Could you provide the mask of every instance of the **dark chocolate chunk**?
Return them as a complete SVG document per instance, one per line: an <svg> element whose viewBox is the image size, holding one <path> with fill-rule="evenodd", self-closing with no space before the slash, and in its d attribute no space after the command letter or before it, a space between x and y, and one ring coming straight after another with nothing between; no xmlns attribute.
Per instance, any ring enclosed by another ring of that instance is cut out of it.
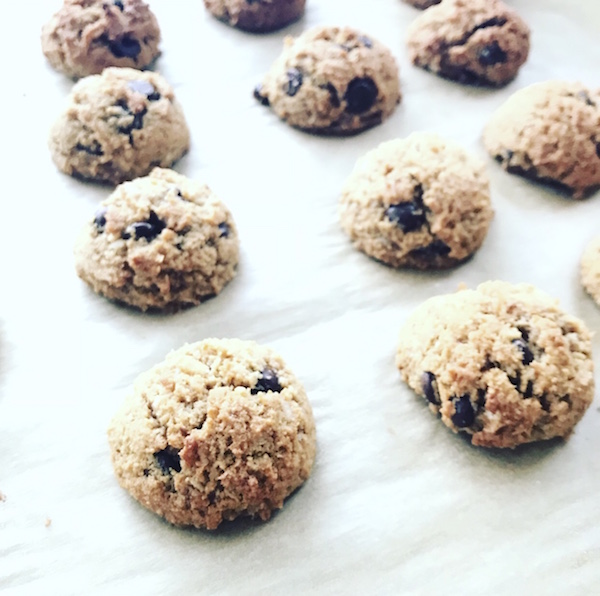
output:
<svg viewBox="0 0 600 596"><path fill-rule="evenodd" d="M431 403L435 405L440 405L440 401L436 378L434 374L430 372L423 372L421 379L422 387L423 392L426 399Z"/></svg>
<svg viewBox="0 0 600 596"><path fill-rule="evenodd" d="M258 380L254 388L251 389L251 394L256 394L260 392L268 392L266 391L280 392L282 388L276 373L271 367L266 367L261 371L261 376Z"/></svg>
<svg viewBox="0 0 600 596"><path fill-rule="evenodd" d="M481 65L485 67L503 63L505 63L507 59L507 54L501 47L498 42L495 40L482 48L478 54L478 60Z"/></svg>
<svg viewBox="0 0 600 596"><path fill-rule="evenodd" d="M533 361L534 357L533 353L529 347L524 339L519 338L512 340L512 344L516 346L522 353L522 363L526 365L530 364Z"/></svg>
<svg viewBox="0 0 600 596"><path fill-rule="evenodd" d="M223 222L218 225L218 228L220 232L220 237L228 237L230 232L230 227L228 223L227 222Z"/></svg>
<svg viewBox="0 0 600 596"><path fill-rule="evenodd" d="M590 98L589 94L585 91L581 91L577 93L577 97L586 103L586 105L594 107L596 106L595 102Z"/></svg>
<svg viewBox="0 0 600 596"><path fill-rule="evenodd" d="M150 241L157 237L166 226L166 223L158 217L154 211L150 211L150 214L147 220L131 224L122 235L123 239L130 239L133 233L135 240L138 240L144 238L148 241Z"/></svg>
<svg viewBox="0 0 600 596"><path fill-rule="evenodd" d="M325 85L325 89L329 92L330 98L330 102L333 108L339 108L341 104L337 90L334 85L330 81Z"/></svg>
<svg viewBox="0 0 600 596"><path fill-rule="evenodd" d="M119 100L116 105L122 108L124 111L133 116L133 120L129 125L118 128L119 132L125 134L131 135L132 130L139 130L143 128L143 119L148 110L144 107L141 111L135 113L131 111L126 101L124 100Z"/></svg>
<svg viewBox="0 0 600 596"><path fill-rule="evenodd" d="M485 389L479 388L477 391L477 404L478 408L482 408L485 406L486 402L486 391Z"/></svg>
<svg viewBox="0 0 600 596"><path fill-rule="evenodd" d="M94 219L94 223L97 229L98 233L103 233L106 223L106 218L107 208L103 206L97 210Z"/></svg>
<svg viewBox="0 0 600 596"><path fill-rule="evenodd" d="M439 257L446 257L451 251L450 247L440 240L436 239L429 245L415 249L409 253L413 257L424 259L430 259L432 260Z"/></svg>
<svg viewBox="0 0 600 596"><path fill-rule="evenodd" d="M471 426L475 419L475 412L471 403L469 394L465 394L459 398L454 398L453 403L455 408L455 412L451 417L452 423L459 428L463 428Z"/></svg>
<svg viewBox="0 0 600 596"><path fill-rule="evenodd" d="M141 45L137 39L129 35L126 35L115 40L108 40L108 46L113 55L118 58L124 58L122 57L136 59L141 51Z"/></svg>
<svg viewBox="0 0 600 596"><path fill-rule="evenodd" d="M358 36L357 41L367 48L372 48L372 43L371 39L365 36Z"/></svg>
<svg viewBox="0 0 600 596"><path fill-rule="evenodd" d="M303 76L301 72L296 68L292 68L287 71L287 83L285 89L288 96L295 96L301 87L303 83Z"/></svg>
<svg viewBox="0 0 600 596"><path fill-rule="evenodd" d="M104 154L101 146L99 142L94 139L90 145L84 145L80 143L76 143L75 150L82 151L90 155L98 156L102 156Z"/></svg>
<svg viewBox="0 0 600 596"><path fill-rule="evenodd" d="M254 98L258 100L263 106L269 106L270 102L267 96L263 95L262 94L263 85L261 84L260 84L255 87L253 94Z"/></svg>
<svg viewBox="0 0 600 596"><path fill-rule="evenodd" d="M527 383L525 393L524 391L523 397L528 399L532 397L533 395L533 382L534 381L530 380Z"/></svg>
<svg viewBox="0 0 600 596"><path fill-rule="evenodd" d="M417 204L413 202L406 202L391 205L386 209L385 214L391 221L395 223L401 228L403 232L409 232L414 231L422 227L426 222L425 210L422 204Z"/></svg>
<svg viewBox="0 0 600 596"><path fill-rule="evenodd" d="M376 101L378 94L378 89L374 81L368 77L358 77L351 80L344 95L344 99L347 104L346 110L352 114L360 114L367 111L372 108Z"/></svg>
<svg viewBox="0 0 600 596"><path fill-rule="evenodd" d="M170 475L172 470L179 473L181 470L181 464L178 450L172 447L168 446L166 448L154 454L155 460L164 474Z"/></svg>
<svg viewBox="0 0 600 596"><path fill-rule="evenodd" d="M113 3L116 6L122 11L124 11L124 6L122 1L120 0L114 0Z"/></svg>
<svg viewBox="0 0 600 596"><path fill-rule="evenodd" d="M151 101L155 101L160 99L161 95L150 82L142 80L136 80L128 82L128 87L133 91L141 94L147 97Z"/></svg>

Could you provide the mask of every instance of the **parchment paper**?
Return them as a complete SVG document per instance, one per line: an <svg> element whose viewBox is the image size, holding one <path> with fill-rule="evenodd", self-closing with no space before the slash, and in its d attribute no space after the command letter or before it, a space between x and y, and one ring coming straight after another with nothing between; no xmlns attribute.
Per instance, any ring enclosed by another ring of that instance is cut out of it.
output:
<svg viewBox="0 0 600 596"><path fill-rule="evenodd" d="M599 231L600 195L578 203L505 173L482 151L480 133L490 113L518 88L550 78L574 79L597 88L600 63L600 3L595 0L511 0L532 28L532 54L516 80L505 89L492 91L465 88L409 66L404 43L406 27L420 12L397 0L309 0L305 18L282 32L261 36L235 31L209 17L200 0L152 0L164 36L157 68L174 86L188 118L194 146L176 170L207 182L230 207L240 230L242 255L237 278L216 299L176 315L154 316L119 307L92 293L74 274L72 248L79 229L111 189L64 177L52 165L46 143L47 133L73 83L46 65L39 44L40 28L60 3L40 0L3 5L2 184L0 327L0 492L0 590L7 594L600 594L600 406L597 398L571 438L505 452L480 450L446 429L401 381L393 363L398 330L410 312L428 297L491 279L533 283L557 298L593 330L600 330L600 311L578 284L578 262L585 243ZM249 338L276 348L304 383L313 406L318 430L318 455L312 477L268 523L239 522L214 533L176 529L135 503L113 478L105 432L108 423L137 376L180 345L212 336ZM358 157L382 141L427 129L458 141L488 161L496 216L484 245L471 261L444 274L395 271L354 250L338 225L336 209L340 189ZM251 98L254 87L281 49L283 37L322 23L352 25L388 44L400 63L404 99L390 121L355 138L318 138L291 129ZM598 367L599 340L593 343Z"/></svg>

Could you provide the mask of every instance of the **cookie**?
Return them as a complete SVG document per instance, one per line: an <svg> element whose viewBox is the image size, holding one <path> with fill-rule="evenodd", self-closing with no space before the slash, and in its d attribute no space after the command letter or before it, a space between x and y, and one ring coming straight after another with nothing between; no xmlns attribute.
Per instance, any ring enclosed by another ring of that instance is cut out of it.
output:
<svg viewBox="0 0 600 596"><path fill-rule="evenodd" d="M189 132L182 109L175 97L172 89L163 77L155 73L125 68L108 68L100 75L93 75L80 80L74 87L67 101L66 108L51 128L49 144L53 160L61 171L77 177L115 184L148 174L155 166L169 167L186 153L189 147Z"/></svg>
<svg viewBox="0 0 600 596"><path fill-rule="evenodd" d="M73 78L77 78L100 73L108 66L128 67L143 69L149 66L159 55L160 30L156 18L144 0L64 0L63 6L42 29L42 50L48 60L53 67Z"/></svg>
<svg viewBox="0 0 600 596"><path fill-rule="evenodd" d="M441 0L405 0L403 1L419 9L426 9L432 6L441 2Z"/></svg>
<svg viewBox="0 0 600 596"><path fill-rule="evenodd" d="M494 281L481 284L476 290L465 290L427 300L411 315L401 331L396 362L404 380L417 393L428 401L432 412L440 414L442 422L454 431L469 434L473 445L512 448L524 443L568 436L594 399L594 382L590 335L583 322L561 310L557 301L530 285Z"/></svg>
<svg viewBox="0 0 600 596"><path fill-rule="evenodd" d="M304 13L306 0L204 0L205 6L212 15L232 26L244 30L254 32L265 32L279 29L299 19Z"/></svg>
<svg viewBox="0 0 600 596"><path fill-rule="evenodd" d="M407 40L409 55L413 64L446 78L465 84L491 86L502 86L513 80L528 56L530 44L530 32L528 26L519 15L500 0L446 0L428 9L413 22L408 31Z"/></svg>
<svg viewBox="0 0 600 596"><path fill-rule="evenodd" d="M583 254L580 265L580 271L581 283L585 289L600 307L600 235L591 241L586 247Z"/></svg>
<svg viewBox="0 0 600 596"><path fill-rule="evenodd" d="M140 376L135 382L134 389L110 424L108 435L114 471L121 486L143 505L175 525L214 529L224 521L247 515L267 521L274 510L281 508L285 499L309 478L316 451L316 433L311 407L302 385L278 355L270 349L249 341L230 339L209 339L180 348L170 353L165 360Z"/></svg>
<svg viewBox="0 0 600 596"><path fill-rule="evenodd" d="M170 170L155 168L149 176L121 184L101 205L94 216L83 228L75 246L75 263L77 274L97 292L107 298L145 310L150 309L167 309L171 310L198 303L219 293L235 275L239 249L236 227L229 211L207 186L193 181Z"/></svg>
<svg viewBox="0 0 600 596"><path fill-rule="evenodd" d="M355 247L372 257L395 267L412 267L422 269L451 267L466 259L480 247L487 233L493 214L490 199L489 183L484 164L455 144L428 133L413 133L410 137L385 142L359 159L343 188L339 204L339 214L342 228L350 237Z"/></svg>
<svg viewBox="0 0 600 596"><path fill-rule="evenodd" d="M314 133L334 135L354 134L380 123L392 113L401 99L397 65L390 51L382 44L376 40L348 27L332 27L320 26L307 31L295 39L286 36L284 50L255 91L255 96L263 105L270 106L276 114L290 125Z"/></svg>
<svg viewBox="0 0 600 596"><path fill-rule="evenodd" d="M591 90L579 83L548 81L529 86L514 93L491 117L484 131L483 140L487 150L507 171L550 186L577 199L583 198L600 187L600 89Z"/></svg>

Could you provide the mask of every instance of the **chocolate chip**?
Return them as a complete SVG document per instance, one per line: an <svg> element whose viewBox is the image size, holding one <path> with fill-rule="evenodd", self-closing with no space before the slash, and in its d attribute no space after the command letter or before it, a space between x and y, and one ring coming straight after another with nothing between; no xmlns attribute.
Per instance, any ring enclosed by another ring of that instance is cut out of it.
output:
<svg viewBox="0 0 600 596"><path fill-rule="evenodd" d="M367 48L372 48L372 40L365 36L358 36L357 41Z"/></svg>
<svg viewBox="0 0 600 596"><path fill-rule="evenodd" d="M220 232L220 237L228 237L230 232L230 227L228 223L227 222L223 222L218 225L218 228Z"/></svg>
<svg viewBox="0 0 600 596"><path fill-rule="evenodd" d="M533 353L529 347L524 339L519 338L512 340L512 344L516 346L522 353L522 364L526 365L530 364L534 359Z"/></svg>
<svg viewBox="0 0 600 596"><path fill-rule="evenodd" d="M260 84L255 87L253 94L254 98L258 100L263 106L269 106L270 102L267 96L263 95L262 94L263 85L261 84Z"/></svg>
<svg viewBox="0 0 600 596"><path fill-rule="evenodd" d="M251 394L256 394L260 392L268 392L266 391L280 392L282 388L276 373L271 367L266 367L261 371L261 376L258 380L254 388L251 389Z"/></svg>
<svg viewBox="0 0 600 596"><path fill-rule="evenodd" d="M158 217L154 211L150 211L150 214L147 220L131 224L122 235L122 239L130 239L133 233L135 240L137 240L144 238L148 241L150 241L157 237L166 226L166 223Z"/></svg>
<svg viewBox="0 0 600 596"><path fill-rule="evenodd" d="M507 59L507 54L502 49L497 40L494 40L493 42L483 47L478 54L478 60L481 65L486 67L498 64L505 63Z"/></svg>
<svg viewBox="0 0 600 596"><path fill-rule="evenodd" d="M297 68L293 68L287 71L287 84L285 90L288 96L295 96L299 90L303 83L303 75Z"/></svg>
<svg viewBox="0 0 600 596"><path fill-rule="evenodd" d="M485 406L486 402L486 391L485 389L479 388L477 391L477 404L478 408L482 408Z"/></svg>
<svg viewBox="0 0 600 596"><path fill-rule="evenodd" d="M118 7L121 11L124 11L124 6L121 0L114 0L113 4Z"/></svg>
<svg viewBox="0 0 600 596"><path fill-rule="evenodd" d="M107 208L103 206L97 210L94 219L94 223L97 229L98 233L103 233L106 223L106 218Z"/></svg>
<svg viewBox="0 0 600 596"><path fill-rule="evenodd" d="M416 204L412 202L407 202L390 205L386 210L385 214L389 219L400 227L404 233L414 231L422 227L426 222L425 210L422 205Z"/></svg>
<svg viewBox="0 0 600 596"><path fill-rule="evenodd" d="M102 156L104 154L101 146L99 142L94 139L90 145L84 145L80 143L76 143L75 150L82 151L90 155L98 156Z"/></svg>
<svg viewBox="0 0 600 596"><path fill-rule="evenodd" d="M339 97L336 87L330 82L325 85L325 89L329 92L330 98L330 102L332 107L336 108L340 107L341 103Z"/></svg>
<svg viewBox="0 0 600 596"><path fill-rule="evenodd" d="M440 401L436 378L434 374L430 372L423 372L421 379L422 388L425 398L431 403L435 405L440 405Z"/></svg>
<svg viewBox="0 0 600 596"><path fill-rule="evenodd" d="M172 447L168 446L166 448L154 454L155 461L159 466L164 474L170 475L172 470L179 473L181 470L181 464L178 450Z"/></svg>
<svg viewBox="0 0 600 596"><path fill-rule="evenodd" d="M141 111L135 113L131 111L126 101L124 100L120 100L115 104L120 107L128 114L133 115L133 121L128 125L117 128L120 133L127 134L131 135L132 130L139 130L143 128L143 119L148 110L144 106Z"/></svg>
<svg viewBox="0 0 600 596"><path fill-rule="evenodd" d="M155 101L160 99L161 95L157 92L155 88L150 82L142 80L136 80L128 82L128 86L131 90L147 97L151 101Z"/></svg>
<svg viewBox="0 0 600 596"><path fill-rule="evenodd" d="M529 380L526 386L526 389L523 395L524 398L531 398L533 395L533 381Z"/></svg>
<svg viewBox="0 0 600 596"><path fill-rule="evenodd" d="M475 419L475 412L471 403L469 394L465 394L459 398L454 398L453 403L455 408L455 412L451 417L452 423L459 428L463 428L471 426Z"/></svg>
<svg viewBox="0 0 600 596"><path fill-rule="evenodd" d="M595 102L592 101L588 93L587 92L582 90L583 91L578 92L577 95L578 98L586 103L586 105L594 107L596 106Z"/></svg>
<svg viewBox="0 0 600 596"><path fill-rule="evenodd" d="M378 94L378 89L374 81L368 77L357 77L349 82L344 98L347 104L346 110L352 114L360 114L369 110L375 104Z"/></svg>
<svg viewBox="0 0 600 596"><path fill-rule="evenodd" d="M141 45L137 39L129 35L126 35L118 39L108 41L108 46L113 55L118 58L131 58L135 60L141 51Z"/></svg>
<svg viewBox="0 0 600 596"><path fill-rule="evenodd" d="M450 247L440 240L436 239L429 245L415 249L409 253L413 257L424 259L430 259L432 260L439 257L446 257L451 251Z"/></svg>

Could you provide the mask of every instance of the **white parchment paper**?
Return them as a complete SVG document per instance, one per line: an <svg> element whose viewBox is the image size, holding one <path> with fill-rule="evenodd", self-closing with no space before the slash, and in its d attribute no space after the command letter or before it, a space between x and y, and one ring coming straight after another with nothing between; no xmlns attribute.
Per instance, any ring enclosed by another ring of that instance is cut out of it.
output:
<svg viewBox="0 0 600 596"><path fill-rule="evenodd" d="M411 67L404 46L406 26L420 13L399 0L309 0L305 18L282 32L260 36L235 31L209 17L201 0L151 0L164 35L157 69L174 85L191 127L193 148L175 169L207 182L230 207L240 230L242 252L238 276L216 299L176 315L154 316L119 307L93 294L75 275L72 254L74 238L110 189L65 177L52 165L46 143L47 133L73 83L46 65L39 43L40 27L58 7L59 1L6 2L2 37L2 211L0 245L0 492L0 592L13 595L48 594L600 594L600 405L597 398L571 438L507 452L479 450L448 431L401 381L393 363L397 332L409 313L426 298L491 279L533 283L561 300L562 305L599 331L600 311L578 285L578 262L585 243L600 230L600 195L578 203L506 174L484 153L479 136L490 113L518 88L550 78L574 79L598 87L600 67L600 3L596 0L511 0L532 28L532 53L517 79L504 90L467 89ZM212 336L252 339L277 349L304 383L313 406L318 430L318 455L312 477L268 523L239 522L214 533L173 528L132 500L113 478L105 432L108 423L136 376L182 344ZM488 161L496 215L485 243L474 259L452 271L434 274L392 270L355 251L339 227L336 213L339 190L358 157L381 142L425 129L456 140ZM253 88L281 49L283 37L322 23L352 25L387 44L400 62L403 100L394 116L382 125L355 138L319 138L290 129L251 97ZM597 368L600 348L597 336L594 342Z"/></svg>

